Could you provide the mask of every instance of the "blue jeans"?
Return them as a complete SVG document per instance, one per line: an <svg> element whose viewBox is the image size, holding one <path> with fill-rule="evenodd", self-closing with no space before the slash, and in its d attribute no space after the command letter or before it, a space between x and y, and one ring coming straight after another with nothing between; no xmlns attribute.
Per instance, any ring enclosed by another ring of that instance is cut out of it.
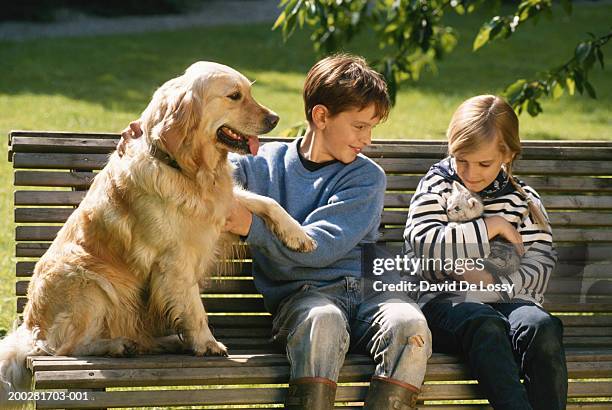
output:
<svg viewBox="0 0 612 410"><path fill-rule="evenodd" d="M431 336L425 319L417 305L403 292L371 292L363 294L364 280L352 277L346 277L323 287L305 285L296 293L287 298L280 304L273 321L273 339L286 347L287 356L291 367L290 380L306 377L321 377L336 381L348 350L369 353L376 363L375 375L394 379L421 388L425 373L427 361L431 354Z"/></svg>
<svg viewBox="0 0 612 410"><path fill-rule="evenodd" d="M506 303L455 302L443 294L425 304L423 311L433 336L433 347L435 352L459 354L464 356L474 376L478 381L490 403L496 410L509 409L562 409L566 408L568 382L565 355L562 342L563 328L561 321L533 303L517 300ZM524 377L524 385L520 382L520 377Z"/></svg>

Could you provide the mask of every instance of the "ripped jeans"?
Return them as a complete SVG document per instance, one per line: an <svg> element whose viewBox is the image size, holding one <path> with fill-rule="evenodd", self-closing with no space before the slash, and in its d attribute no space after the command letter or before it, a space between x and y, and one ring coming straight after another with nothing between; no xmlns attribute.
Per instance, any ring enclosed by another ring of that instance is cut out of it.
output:
<svg viewBox="0 0 612 410"><path fill-rule="evenodd" d="M321 377L337 381L347 352L366 353L372 357L376 365L374 375L398 380L420 388L424 378L427 361L432 352L431 335L425 318L416 304L403 292L363 292L366 281L358 278L346 277L328 285L320 287L305 285L296 293L288 297L280 304L273 321L273 338L275 342L285 345L288 359L291 367L290 380L306 377Z"/></svg>

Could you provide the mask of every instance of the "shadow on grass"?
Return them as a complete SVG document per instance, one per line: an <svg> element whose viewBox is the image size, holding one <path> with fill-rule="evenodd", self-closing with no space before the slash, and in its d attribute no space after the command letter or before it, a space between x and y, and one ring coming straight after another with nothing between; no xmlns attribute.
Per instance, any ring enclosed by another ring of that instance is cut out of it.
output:
<svg viewBox="0 0 612 410"><path fill-rule="evenodd" d="M168 32L60 39L47 39L21 43L0 43L0 94L60 94L75 99L93 102L114 110L138 112L145 107L155 89L165 81L180 74L193 62L199 60L217 61L234 67L256 80L258 72L292 73L303 77L316 59L307 33L298 31L287 44L283 44L280 33L271 31L269 23L248 25L190 29ZM612 10L612 5L576 7L570 21L559 12L552 22L543 20L536 26L529 24L508 40L488 45L476 53L471 53L471 43L486 15L448 16L448 24L458 29L459 43L456 50L439 63L439 76L426 72L418 83L405 84L403 90L416 90L444 98L451 94L467 96L484 93L499 93L508 84L521 77L533 77L537 72L567 60L573 52L572 46L587 36L585 31L604 32L609 24L605 10ZM597 104L611 104L612 80L597 67L591 80L600 94ZM370 57L377 55L377 46L372 35L364 34L351 43L349 50ZM299 93L300 88L269 80L261 82L271 91ZM578 110L588 110L591 102L574 104Z"/></svg>
<svg viewBox="0 0 612 410"><path fill-rule="evenodd" d="M183 73L188 66L198 60L216 61L232 66L255 80L257 71L305 74L315 59L306 35L301 33L286 46L282 42L279 33L271 32L268 24L260 25L218 27L133 35L102 36L87 38L50 39L19 43L0 43L0 59L4 62L0 68L0 93L9 95L28 94L62 95L72 98L96 103L112 109L131 111L140 111L145 107L155 89L167 80ZM281 84L268 84L279 91L294 92L297 89L285 87Z"/></svg>

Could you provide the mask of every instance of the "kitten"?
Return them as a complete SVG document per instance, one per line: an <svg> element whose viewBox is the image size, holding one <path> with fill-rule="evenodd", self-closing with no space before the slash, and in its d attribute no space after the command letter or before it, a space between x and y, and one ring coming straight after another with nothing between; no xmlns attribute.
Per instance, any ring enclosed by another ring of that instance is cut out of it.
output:
<svg viewBox="0 0 612 410"><path fill-rule="evenodd" d="M447 213L448 219L451 223L449 225L453 226L481 217L484 212L484 204L478 195L473 193L456 181L453 184L452 192L447 201Z"/></svg>
<svg viewBox="0 0 612 410"><path fill-rule="evenodd" d="M449 226L453 227L465 222L481 217L484 212L484 204L478 195L472 192L456 181L453 184L452 192L447 201L447 216L449 221ZM496 237L489 241L490 247L490 254L484 261L485 270L494 275L501 275L506 276L512 274L520 268L521 258L518 254L514 245L500 237Z"/></svg>

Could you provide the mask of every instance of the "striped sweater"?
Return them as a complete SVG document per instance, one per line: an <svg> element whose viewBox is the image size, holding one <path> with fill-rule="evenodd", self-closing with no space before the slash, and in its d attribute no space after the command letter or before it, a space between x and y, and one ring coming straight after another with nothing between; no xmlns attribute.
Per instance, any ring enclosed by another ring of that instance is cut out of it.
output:
<svg viewBox="0 0 612 410"><path fill-rule="evenodd" d="M433 170L434 166L421 180L412 199L404 233L404 251L409 258L468 259L486 258L489 253L489 244L487 230L484 218L496 215L503 217L516 228L522 237L525 249L519 270L509 275L496 277L496 281L509 287L510 283L514 285L513 289L506 294L494 293L491 301L491 293L483 292L470 293L471 297L478 299L478 295L483 294L481 300L486 302L510 300L516 298L542 304L549 279L556 263L556 255L553 244L550 226L545 230L535 224L530 215L527 202L513 189L501 195L482 198L485 206L484 216L465 223L449 224L446 212L446 201L452 190L452 179L441 175ZM439 264L430 263L422 266L419 273L423 279L431 283L439 283L451 281L449 272L443 270ZM546 214L539 196L536 191L521 181L516 179L536 205ZM420 294L419 303L424 304L437 294L430 291Z"/></svg>

